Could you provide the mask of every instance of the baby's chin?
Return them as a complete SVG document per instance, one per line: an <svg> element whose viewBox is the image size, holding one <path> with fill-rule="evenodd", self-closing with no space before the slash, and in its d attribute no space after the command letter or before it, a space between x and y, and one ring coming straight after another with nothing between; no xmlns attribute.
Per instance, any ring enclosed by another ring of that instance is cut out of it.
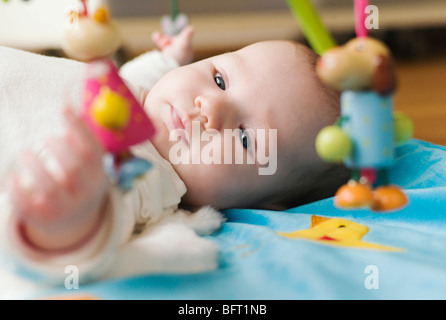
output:
<svg viewBox="0 0 446 320"><path fill-rule="evenodd" d="M212 195L209 191L209 187L207 191L194 191L188 190L181 200L181 207L189 209L197 209L205 206L209 206L217 210L222 210L232 208L243 208L248 207L246 203L240 199L235 200L231 197L228 199L220 194Z"/></svg>
<svg viewBox="0 0 446 320"><path fill-rule="evenodd" d="M214 206L214 204L210 203L207 201L203 201L204 199L202 198L193 196L190 192L186 192L186 194L182 197L180 206L183 208L191 210L196 209L198 209L204 206L211 206L217 209L219 209Z"/></svg>
<svg viewBox="0 0 446 320"><path fill-rule="evenodd" d="M181 170L177 172L183 182L185 183L187 191L181 199L181 205L183 208L196 209L200 208L204 206L211 206L216 209L220 209L220 203L218 203L218 196L216 197L212 195L212 188L205 188L196 185L201 183L197 180L200 178L194 179L189 179L192 177L185 177L181 175Z"/></svg>

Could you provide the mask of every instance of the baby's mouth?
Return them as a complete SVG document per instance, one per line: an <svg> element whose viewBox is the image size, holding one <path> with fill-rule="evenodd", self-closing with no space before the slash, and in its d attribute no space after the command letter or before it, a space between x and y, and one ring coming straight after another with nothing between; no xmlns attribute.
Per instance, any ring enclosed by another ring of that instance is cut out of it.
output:
<svg viewBox="0 0 446 320"><path fill-rule="evenodd" d="M171 117L173 125L175 129L185 129L185 127L181 119L176 110L176 109L171 106Z"/></svg>
<svg viewBox="0 0 446 320"><path fill-rule="evenodd" d="M183 141L188 145L189 145L190 123L189 119L188 119L187 115L184 114L180 114L173 106L169 106L171 107L171 121L173 126L173 130L176 130L177 132L180 136Z"/></svg>

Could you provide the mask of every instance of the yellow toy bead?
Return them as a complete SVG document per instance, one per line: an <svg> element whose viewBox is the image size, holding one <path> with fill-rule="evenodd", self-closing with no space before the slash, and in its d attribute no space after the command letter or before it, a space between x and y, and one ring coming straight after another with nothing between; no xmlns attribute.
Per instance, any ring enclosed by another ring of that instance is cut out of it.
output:
<svg viewBox="0 0 446 320"><path fill-rule="evenodd" d="M124 128L127 124L129 120L130 116L129 104L126 100L119 95L110 90L110 88L106 87L101 90L101 91L98 97L94 101L91 108L92 116L96 123L103 127L111 130L115 130Z"/></svg>

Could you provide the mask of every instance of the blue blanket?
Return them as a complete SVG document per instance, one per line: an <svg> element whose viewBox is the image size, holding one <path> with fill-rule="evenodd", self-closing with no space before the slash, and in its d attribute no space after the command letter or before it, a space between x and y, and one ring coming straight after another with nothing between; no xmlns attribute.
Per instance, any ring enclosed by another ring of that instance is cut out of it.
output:
<svg viewBox="0 0 446 320"><path fill-rule="evenodd" d="M440 146L417 140L412 140L397 149L398 162L391 174L391 181L405 188L410 200L408 206L399 211L388 213L376 213L365 209L347 211L335 209L331 198L281 212L257 210L229 210L225 212L228 219L219 232L209 236L221 247L221 261L218 269L207 273L187 275L151 275L101 282L83 286L76 292L104 299L446 299L446 147ZM321 227L327 230L333 227L343 228L348 241L342 242L331 241L329 237L317 240L311 238ZM59 293L67 294L66 288L45 293L51 295ZM293 238L289 234L296 231Z"/></svg>

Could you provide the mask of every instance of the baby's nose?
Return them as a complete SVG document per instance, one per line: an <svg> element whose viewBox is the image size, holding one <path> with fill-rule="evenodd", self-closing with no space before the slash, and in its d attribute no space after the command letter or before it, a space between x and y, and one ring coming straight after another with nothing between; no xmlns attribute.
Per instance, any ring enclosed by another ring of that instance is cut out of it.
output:
<svg viewBox="0 0 446 320"><path fill-rule="evenodd" d="M200 115L204 118L205 122L204 125L205 129L214 129L219 130L223 129L224 121L226 114L229 110L223 100L224 99L214 97L198 96L195 100L195 106L200 109Z"/></svg>

